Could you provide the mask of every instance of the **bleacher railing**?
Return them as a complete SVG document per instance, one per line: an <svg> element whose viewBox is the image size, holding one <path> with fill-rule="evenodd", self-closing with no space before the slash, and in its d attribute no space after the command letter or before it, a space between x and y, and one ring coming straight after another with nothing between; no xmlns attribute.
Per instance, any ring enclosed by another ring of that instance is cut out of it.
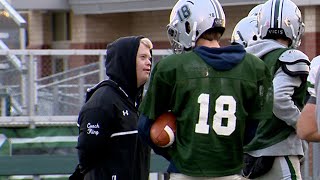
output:
<svg viewBox="0 0 320 180"><path fill-rule="evenodd" d="M41 179L48 175L60 175L66 177L72 173L77 162L76 153L75 149L77 140L78 130L76 124L79 111L84 102L86 89L107 78L104 65L106 50L82 50L78 49L62 50L12 50L6 49L0 51L0 162L7 165L0 167L0 180L4 176L10 176L9 179L18 179L30 177L20 175L31 175L31 179ZM168 162L161 157L152 154L151 171L156 172L157 179L163 176L160 171L164 172ZM153 50L154 61L159 61L162 57L171 53L170 50Z"/></svg>
<svg viewBox="0 0 320 180"><path fill-rule="evenodd" d="M0 82L1 116L26 116L30 117L37 116L51 117L52 116L76 116L84 102L85 93L87 88L92 86L102 80L106 78L105 73L105 68L104 63L106 50L81 50L77 49L69 50L47 50L0 50ZM153 54L156 61L172 52L169 50L154 50ZM13 61L11 57L20 57L21 63L20 70ZM4 120L0 120L0 127L4 123L9 123L8 118ZM25 118L25 120L30 120L30 118Z"/></svg>
<svg viewBox="0 0 320 180"><path fill-rule="evenodd" d="M14 140L11 143L15 144L19 138L20 132L16 132L12 137L6 137L3 135L5 130L15 128L37 129L42 137L47 137L41 128L46 127L65 127L63 128L75 127L79 111L84 102L85 93L87 88L106 78L104 63L106 52L105 50L79 50L81 49L57 50L48 49L46 50L0 50L0 146L10 146L10 139ZM312 142L302 167L303 179L309 180L313 179L316 180L320 179L320 169L318 168L320 164L320 145ZM158 61L163 57L172 54L170 50L157 50L153 50L154 62ZM28 137L23 136L23 138L37 138L35 134ZM2 152L0 147L0 157ZM75 135L75 133L69 135Z"/></svg>

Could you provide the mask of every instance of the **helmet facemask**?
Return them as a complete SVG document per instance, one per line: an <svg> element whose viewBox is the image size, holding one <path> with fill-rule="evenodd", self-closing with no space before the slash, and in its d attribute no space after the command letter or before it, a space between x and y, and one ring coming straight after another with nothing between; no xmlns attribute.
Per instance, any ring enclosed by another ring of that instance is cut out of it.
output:
<svg viewBox="0 0 320 180"><path fill-rule="evenodd" d="M177 28L173 27L176 25L176 23L173 23L173 26L171 24L167 25L167 35L172 48L174 53L176 54L180 54L186 51L188 51L195 46L197 32L196 31L197 27L197 23L195 21L192 29L190 26L190 24L187 20L185 23L185 30L186 28L185 35L187 37L191 37L191 42L189 42L185 44L180 43L180 41L179 37L181 37L181 32L179 32Z"/></svg>

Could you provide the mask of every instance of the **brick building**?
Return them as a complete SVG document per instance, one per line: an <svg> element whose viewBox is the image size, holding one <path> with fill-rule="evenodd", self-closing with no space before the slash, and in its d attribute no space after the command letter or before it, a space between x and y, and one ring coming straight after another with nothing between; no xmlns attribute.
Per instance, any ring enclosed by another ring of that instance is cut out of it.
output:
<svg viewBox="0 0 320 180"><path fill-rule="evenodd" d="M78 0L70 0L63 4L50 7L46 9L37 9L31 6L28 10L28 48L81 48L88 49L105 48L106 44L121 36L142 34L150 38L154 42L156 49L169 48L166 32L166 26L169 21L170 9L177 0L144 0L141 4L141 1L128 1L123 4L124 0L112 3L107 0L92 1ZM300 49L308 55L311 59L320 53L320 1L293 0L298 5L302 12L303 19L306 25L306 31ZM228 44L233 29L238 21L247 15L250 10L257 4L265 2L256 0L220 0L223 6L226 16L226 31L222 40L223 45ZM160 7L155 6L161 3ZM56 6L56 9L51 8Z"/></svg>
<svg viewBox="0 0 320 180"><path fill-rule="evenodd" d="M11 0L11 5L17 10L22 12L27 22L27 48L32 49L75 49L104 49L108 43L122 36L133 35L143 35L150 38L154 43L156 49L163 49L170 48L167 38L166 31L166 26L169 21L170 10L177 0L118 0L114 1L108 0L39 0ZM306 31L301 44L300 49L308 55L311 60L320 53L320 0L293 0L300 8L306 27ZM220 0L226 15L226 30L221 42L223 46L228 44L234 27L239 20L246 16L251 9L258 4L265 2L267 0Z"/></svg>

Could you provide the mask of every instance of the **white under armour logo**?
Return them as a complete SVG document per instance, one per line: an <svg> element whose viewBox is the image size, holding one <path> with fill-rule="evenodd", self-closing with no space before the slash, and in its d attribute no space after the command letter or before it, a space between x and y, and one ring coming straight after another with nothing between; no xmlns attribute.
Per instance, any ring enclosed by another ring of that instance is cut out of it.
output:
<svg viewBox="0 0 320 180"><path fill-rule="evenodd" d="M116 180L117 179L116 175L112 175L112 180Z"/></svg>
<svg viewBox="0 0 320 180"><path fill-rule="evenodd" d="M122 111L123 115L124 116L128 116L129 115L128 110L124 110Z"/></svg>

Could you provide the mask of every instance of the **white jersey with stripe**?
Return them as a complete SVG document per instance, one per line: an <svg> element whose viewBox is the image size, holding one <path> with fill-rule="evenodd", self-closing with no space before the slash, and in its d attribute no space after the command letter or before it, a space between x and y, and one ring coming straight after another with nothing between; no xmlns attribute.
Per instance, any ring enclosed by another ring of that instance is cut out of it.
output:
<svg viewBox="0 0 320 180"><path fill-rule="evenodd" d="M320 75L320 71L318 70L317 70L315 78L314 89L315 87L315 97L320 97L320 89L319 85ZM320 98L316 98L316 119L317 117L316 121L317 119L318 132L320 132L320 114L319 110L320 106ZM320 67L319 65L318 67Z"/></svg>
<svg viewBox="0 0 320 180"><path fill-rule="evenodd" d="M311 96L316 97L315 87L314 84L315 86L315 81L319 66L320 66L320 55L312 59L310 66L310 71L307 79L308 83L308 92L310 95Z"/></svg>

